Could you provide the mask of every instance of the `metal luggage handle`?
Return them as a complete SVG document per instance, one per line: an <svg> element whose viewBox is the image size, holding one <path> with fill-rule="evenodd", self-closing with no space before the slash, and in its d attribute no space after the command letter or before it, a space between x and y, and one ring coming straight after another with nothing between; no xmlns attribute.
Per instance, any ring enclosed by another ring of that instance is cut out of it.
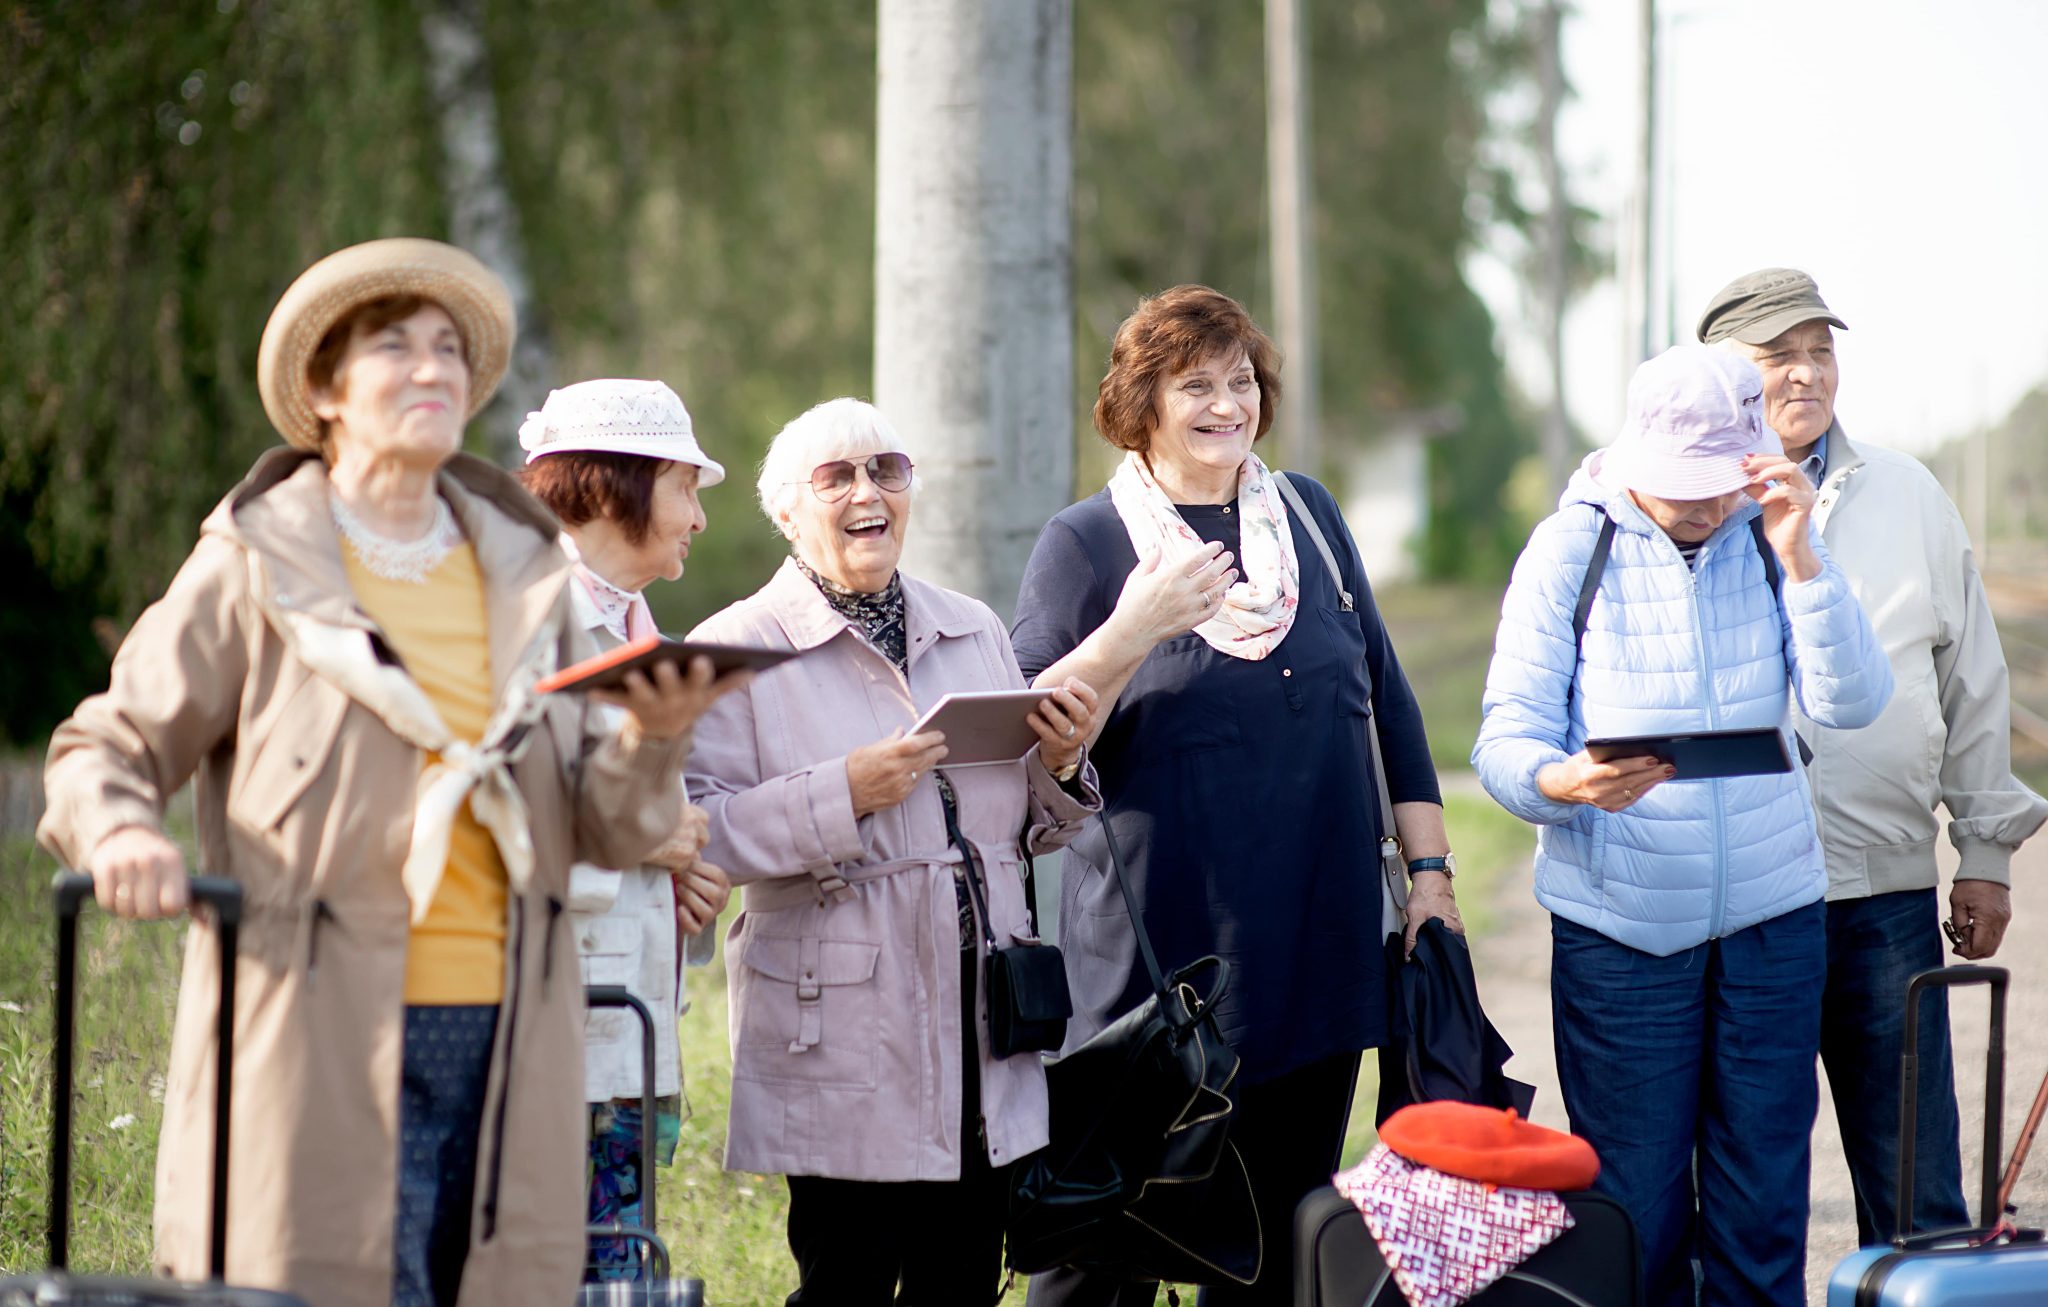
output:
<svg viewBox="0 0 2048 1307"><path fill-rule="evenodd" d="M655 1141L658 1129L656 1113L656 1049L654 1016L643 1001L621 985L590 985L585 988L586 1008L594 1009L604 1007L631 1009L641 1022L643 1082L639 1180L643 1225L631 1226L620 1223L587 1226L587 1235L631 1239L647 1245L653 1280L665 1281L671 1278L671 1263L667 1247L657 1234L656 1182L654 1177Z"/></svg>
<svg viewBox="0 0 2048 1307"><path fill-rule="evenodd" d="M1983 984L1990 986L1990 1011L1985 1078L1985 1119L1982 1168L1981 1222L1989 1228L2001 1218L1997 1207L2005 1053L2005 1020L2009 970L2000 966L1956 965L1925 970L1913 976L1907 988L1901 1078L1900 1117L1900 1156L1897 1199L1898 1226L1893 1243L1901 1247L1912 1233L1912 1197L1917 1146L1917 1111L1919 1068L1917 1045L1920 999L1928 989Z"/></svg>
<svg viewBox="0 0 2048 1307"><path fill-rule="evenodd" d="M81 906L94 898L94 880L89 874L60 870L51 880L57 915L57 998L55 1006L55 1066L52 1084L53 1142L50 1173L49 1262L51 1270L68 1270L73 1111L74 1019L78 920ZM212 909L220 939L220 988L218 1006L213 1181L209 1241L209 1271L216 1282L225 1279L231 1086L234 1039L235 958L244 895L238 883L221 877L191 876L188 883L192 901Z"/></svg>

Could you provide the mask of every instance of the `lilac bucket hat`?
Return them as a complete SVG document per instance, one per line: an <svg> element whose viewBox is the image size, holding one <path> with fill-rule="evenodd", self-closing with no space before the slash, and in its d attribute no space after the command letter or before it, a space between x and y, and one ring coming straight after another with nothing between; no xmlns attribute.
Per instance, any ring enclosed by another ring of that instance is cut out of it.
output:
<svg viewBox="0 0 2048 1307"><path fill-rule="evenodd" d="M1691 501L1720 497L1752 483L1740 464L1750 454L1783 454L1782 440L1762 419L1762 378L1756 366L1728 349L1682 343L1639 365L1629 384L1626 421L1618 438L1600 455L1596 478L1611 489L1628 489L1667 499Z"/></svg>

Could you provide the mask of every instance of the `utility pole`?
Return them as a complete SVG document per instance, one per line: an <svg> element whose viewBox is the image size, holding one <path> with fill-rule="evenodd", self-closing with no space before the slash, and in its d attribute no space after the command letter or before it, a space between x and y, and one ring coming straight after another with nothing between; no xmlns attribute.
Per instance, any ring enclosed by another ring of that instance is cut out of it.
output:
<svg viewBox="0 0 2048 1307"><path fill-rule="evenodd" d="M1570 427L1564 388L1564 324L1569 287L1569 231L1570 201L1565 189L1564 172L1557 150L1557 124L1564 96L1561 41L1562 11L1558 0L1546 0L1536 17L1540 91L1537 145L1545 178L1548 206L1544 229L1542 314L1550 374L1551 398L1542 433L1542 454L1552 493L1564 489L1573 469Z"/></svg>
<svg viewBox="0 0 2048 1307"><path fill-rule="evenodd" d="M1291 467L1317 477L1323 475L1319 421L1314 238L1314 198L1310 152L1308 71L1305 55L1305 0L1265 0L1269 224L1277 339L1285 358L1286 398L1286 454Z"/></svg>
<svg viewBox="0 0 2048 1307"><path fill-rule="evenodd" d="M1638 0L1638 107L1632 181L1622 275L1624 302L1624 377L1632 375L1637 365L1651 355L1651 261L1653 248L1657 77L1656 26L1656 0Z"/></svg>
<svg viewBox="0 0 2048 1307"><path fill-rule="evenodd" d="M1073 309L1071 244L1072 0L879 0L875 401L905 435L922 481L905 567L923 578L983 600L1008 618L1029 551L1044 523L1070 500L1073 476Z"/></svg>

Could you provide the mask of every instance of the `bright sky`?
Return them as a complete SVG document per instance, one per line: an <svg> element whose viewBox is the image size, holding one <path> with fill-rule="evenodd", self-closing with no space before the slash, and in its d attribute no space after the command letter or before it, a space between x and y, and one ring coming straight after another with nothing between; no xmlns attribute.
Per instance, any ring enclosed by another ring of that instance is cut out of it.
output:
<svg viewBox="0 0 2048 1307"><path fill-rule="evenodd" d="M1921 454L1960 431L2003 416L2018 397L2048 379L2048 13L2048 0L1660 0L1660 150L1675 172L1659 181L1665 231L1653 273L1653 346L1665 345L1664 286L1675 285L1679 339L1690 340L1700 312L1720 285L1757 266L1790 265L1814 274L1831 308L1853 328L1837 334L1843 376L1837 410L1850 433ZM1629 179L1637 89L1635 0L1578 0L1566 23L1567 75L1577 93L1560 122L1560 142L1578 199L1603 215L1613 245ZM1622 418L1626 381L1619 284L1611 278L1578 300L1567 322L1566 395L1576 421L1595 444L1611 439ZM1532 398L1549 395L1542 350L1505 268L1482 258L1472 270L1502 325L1512 367Z"/></svg>

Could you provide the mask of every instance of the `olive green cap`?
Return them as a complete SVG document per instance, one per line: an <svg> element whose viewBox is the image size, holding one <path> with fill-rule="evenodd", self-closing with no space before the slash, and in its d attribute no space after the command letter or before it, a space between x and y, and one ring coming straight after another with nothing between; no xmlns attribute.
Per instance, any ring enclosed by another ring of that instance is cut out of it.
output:
<svg viewBox="0 0 2048 1307"><path fill-rule="evenodd" d="M1796 325L1818 319L1845 330L1848 325L1830 311L1811 276L1795 268L1765 268L1735 279L1716 293L1699 322L1697 332L1700 342L1711 344L1731 337L1746 344L1762 346Z"/></svg>

